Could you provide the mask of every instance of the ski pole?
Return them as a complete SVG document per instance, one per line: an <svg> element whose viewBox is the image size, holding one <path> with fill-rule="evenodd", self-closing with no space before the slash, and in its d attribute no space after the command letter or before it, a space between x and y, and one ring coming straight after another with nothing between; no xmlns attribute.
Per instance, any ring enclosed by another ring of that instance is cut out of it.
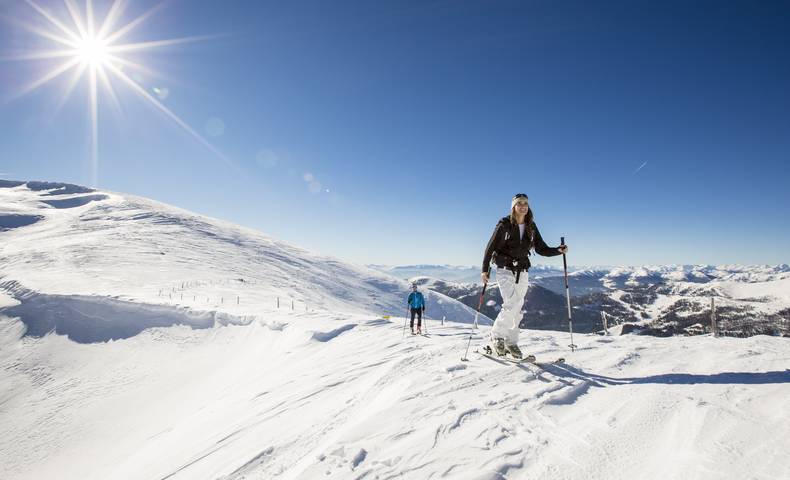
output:
<svg viewBox="0 0 790 480"><path fill-rule="evenodd" d="M571 342L569 346L573 352L577 346L573 342L572 317L572 311L571 306L568 279L567 264L566 255L564 252L563 255L564 276L566 295L568 315L570 338L570 342ZM561 237L561 246L565 246L564 237Z"/></svg>
<svg viewBox="0 0 790 480"><path fill-rule="evenodd" d="M475 316L474 324L474 328L477 329L478 327L478 318L480 310L482 306L484 295L487 287L487 283L484 283L483 289L482 289L479 300L478 305ZM464 357L461 358L462 361L468 361L467 355L471 342L473 336L473 332L470 332L470 334L467 345Z"/></svg>
<svg viewBox="0 0 790 480"><path fill-rule="evenodd" d="M478 327L478 318L483 301L485 292L487 287L487 283L485 283L481 292L477 309L474 321L474 328L477 329Z"/></svg>
<svg viewBox="0 0 790 480"><path fill-rule="evenodd" d="M402 337L405 338L405 330L408 319L409 308L407 306L407 312L404 318L404 323Z"/></svg>
<svg viewBox="0 0 790 480"><path fill-rule="evenodd" d="M461 361L468 361L467 354L468 356L468 352L471 342L471 340L473 335L471 332L470 334L466 350L464 357L461 358Z"/></svg>

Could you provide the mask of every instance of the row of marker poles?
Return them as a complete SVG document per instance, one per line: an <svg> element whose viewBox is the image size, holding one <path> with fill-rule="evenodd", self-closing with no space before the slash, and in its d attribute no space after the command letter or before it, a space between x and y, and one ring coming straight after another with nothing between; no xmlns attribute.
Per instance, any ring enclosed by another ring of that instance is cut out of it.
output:
<svg viewBox="0 0 790 480"><path fill-rule="evenodd" d="M173 298L173 294L176 290L176 287L172 287L171 292L167 294L168 298L172 300ZM296 304L292 298L291 301L291 310L296 310ZM236 305L239 305L241 302L241 296L236 295ZM276 303L278 310L280 307L280 297L277 297ZM303 308L305 312L310 311L308 307L306 302ZM192 301L195 302L197 301L197 295L192 295ZM225 304L225 297L220 297L220 303ZM210 298L206 296L206 303L210 303ZM181 300L184 300L184 294L182 291L181 296ZM159 296L162 297L162 291L160 288L159 292ZM182 286L183 289L183 283Z"/></svg>
<svg viewBox="0 0 790 480"><path fill-rule="evenodd" d="M280 307L280 298L276 296L276 308L279 309ZM291 310L294 311L295 309L295 302L292 298L291 301ZM308 304L306 303L304 305L305 309L305 313L309 311Z"/></svg>
<svg viewBox="0 0 790 480"><path fill-rule="evenodd" d="M168 298L172 300L173 298L173 293L171 292L172 293L168 293ZM180 300L183 301L184 297L183 291L181 294L180 292ZM193 302L197 302L197 295L193 295ZM237 296L237 305L241 304L240 303L240 296ZM222 304L224 304L224 297L220 297L221 303ZM207 296L207 303L210 303L210 297ZM161 298L162 294L162 290L159 291L159 295Z"/></svg>
<svg viewBox="0 0 790 480"><path fill-rule="evenodd" d="M226 285L231 283L237 281L246 285L253 285L260 284L261 282L239 279L231 279L227 280L211 281L212 280L204 281L185 281L181 282L180 286L174 286L170 287L170 291L175 293L175 292L188 289L197 286L214 285L219 284ZM162 292L168 289L160 289L160 297L162 294Z"/></svg>
<svg viewBox="0 0 790 480"><path fill-rule="evenodd" d="M276 296L276 308L279 309L280 307L280 298ZM295 301L291 298L291 310L294 311L295 309ZM173 298L173 292L168 293L168 298L172 300ZM305 312L308 312L310 310L306 302L305 305ZM193 302L197 302L197 295L193 295ZM224 305L224 297L220 297L220 303ZM180 295L180 300L183 301L184 297L183 291ZM237 296L237 305L241 304L240 303L240 296ZM210 297L207 297L206 302L210 304ZM163 293L160 288L159 295L161 297ZM173 287L173 291L175 291L175 287Z"/></svg>

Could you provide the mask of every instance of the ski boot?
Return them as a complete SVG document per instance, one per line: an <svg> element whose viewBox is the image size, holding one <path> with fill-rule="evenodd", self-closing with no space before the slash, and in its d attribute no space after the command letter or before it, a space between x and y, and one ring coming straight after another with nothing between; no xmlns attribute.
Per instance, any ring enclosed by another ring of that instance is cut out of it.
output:
<svg viewBox="0 0 790 480"><path fill-rule="evenodd" d="M417 331L416 331L418 335L421 335L422 334L421 329L422 328L418 326L417 329Z"/></svg>
<svg viewBox="0 0 790 480"><path fill-rule="evenodd" d="M494 338L493 341L493 349L497 356L501 357L506 355L507 351L504 338Z"/></svg>
<svg viewBox="0 0 790 480"><path fill-rule="evenodd" d="M507 345L505 348L508 354L509 353L513 358L521 360L523 356L521 351L517 345L513 344L511 345Z"/></svg>

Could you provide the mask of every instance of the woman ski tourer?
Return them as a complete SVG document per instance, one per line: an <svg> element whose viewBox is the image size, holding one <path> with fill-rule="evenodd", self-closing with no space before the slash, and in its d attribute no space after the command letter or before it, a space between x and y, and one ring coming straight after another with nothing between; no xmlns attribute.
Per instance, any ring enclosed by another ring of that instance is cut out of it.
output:
<svg viewBox="0 0 790 480"><path fill-rule="evenodd" d="M523 357L518 345L519 326L522 316L522 309L528 288L528 270L530 266L529 254L532 249L542 256L555 256L568 252L567 244L556 247L547 246L533 220L533 213L529 207L527 194L519 193L512 198L510 215L499 220L487 245L484 256L481 277L483 284L488 284L492 260L496 266L496 277L503 303L490 332L492 347L495 353L500 356L510 355L519 359Z"/></svg>

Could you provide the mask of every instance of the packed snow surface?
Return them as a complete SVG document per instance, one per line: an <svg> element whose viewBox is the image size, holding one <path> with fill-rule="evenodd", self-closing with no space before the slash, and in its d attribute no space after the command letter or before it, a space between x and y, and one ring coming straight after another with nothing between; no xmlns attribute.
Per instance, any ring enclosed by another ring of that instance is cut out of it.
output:
<svg viewBox="0 0 790 480"><path fill-rule="evenodd" d="M115 193L19 186L0 188L1 213L41 218L0 232L0 479L474 479L790 479L790 403L790 350L786 338L758 336L745 339L708 337L574 336L578 349L570 353L568 333L523 331L521 347L544 362L564 355L566 365L505 364L476 354L488 328L472 329L470 309L429 291L427 336L413 336L403 330L406 282L293 247L255 232L153 202ZM51 203L85 195L104 198Z"/></svg>

